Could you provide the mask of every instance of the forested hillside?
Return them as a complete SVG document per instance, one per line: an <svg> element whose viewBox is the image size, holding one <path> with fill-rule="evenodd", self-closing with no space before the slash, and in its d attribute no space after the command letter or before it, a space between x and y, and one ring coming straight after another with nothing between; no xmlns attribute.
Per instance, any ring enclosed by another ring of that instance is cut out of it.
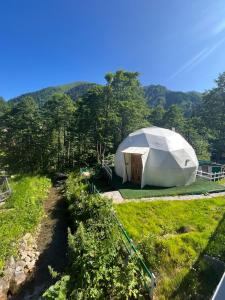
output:
<svg viewBox="0 0 225 300"><path fill-rule="evenodd" d="M150 107L154 107L159 105L166 109L168 109L171 105L175 104L182 108L184 114L190 116L194 109L200 105L202 97L202 94L197 92L186 92L173 91L169 90L165 87L160 85L151 85L143 87L144 94ZM86 82L77 82L69 84L52 87L49 87L33 92L22 95L9 100L9 102L18 102L22 100L28 96L30 96L38 103L36 104L42 105L48 101L55 94L67 94L75 101L85 93L89 89L98 84Z"/></svg>
<svg viewBox="0 0 225 300"><path fill-rule="evenodd" d="M169 92L160 86L160 90L164 90L165 101L155 101L159 94L158 88L148 88L149 95L147 99L138 78L139 74L135 72L118 71L114 73L109 73L105 75L106 85L97 85L85 83L78 83L62 87L46 89L20 97L13 101L7 102L0 100L0 167L6 169L18 172L33 172L37 171L48 172L69 169L87 163L98 163L115 152L120 142L130 133L140 128L153 125L171 129L173 127L180 133L193 145L199 159L209 159L213 152L215 160L224 159L225 139L225 94L224 90L225 80L225 73L221 74L216 81L216 87L204 94L200 101L194 92L186 102L179 97L179 93L173 98L173 92ZM191 109L187 115L186 106L196 109Z"/></svg>
<svg viewBox="0 0 225 300"><path fill-rule="evenodd" d="M87 90L95 84L86 82L77 82L69 84L61 85L53 87L48 87L34 92L28 93L25 94L9 100L10 103L16 103L30 96L34 99L37 104L42 105L52 98L51 97L55 94L68 94L75 101L79 97L83 95Z"/></svg>
<svg viewBox="0 0 225 300"><path fill-rule="evenodd" d="M160 85L150 85L144 87L145 94L149 105L154 107L159 105L167 109L172 105L175 104L181 107L185 114L186 115L190 116L194 109L196 109L201 103L202 98L202 94L197 92L186 92L173 91L169 90L165 87Z"/></svg>

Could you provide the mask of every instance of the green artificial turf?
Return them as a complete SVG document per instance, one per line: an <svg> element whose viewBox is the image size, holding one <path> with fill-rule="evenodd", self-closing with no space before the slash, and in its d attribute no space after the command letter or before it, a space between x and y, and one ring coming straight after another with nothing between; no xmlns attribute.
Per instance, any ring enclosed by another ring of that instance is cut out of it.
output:
<svg viewBox="0 0 225 300"><path fill-rule="evenodd" d="M116 205L115 208L118 216L128 233L135 241L143 255L150 269L155 273L157 278L156 299L177 299L181 300L186 299L210 299L213 292L220 279L223 269L216 265L208 262L205 258L205 254L219 259L225 262L225 196L212 199L203 199L188 201L165 201L143 202L132 202Z"/></svg>
<svg viewBox="0 0 225 300"><path fill-rule="evenodd" d="M203 194L213 192L218 192L225 191L225 186L220 185L216 182L201 180L199 179L194 183L188 186L174 187L166 188L150 186L145 186L142 190L140 187L129 182L122 184L122 179L114 174L113 181L113 188L119 190L123 198L127 199L150 198L148 197L167 196L184 195L193 194Z"/></svg>

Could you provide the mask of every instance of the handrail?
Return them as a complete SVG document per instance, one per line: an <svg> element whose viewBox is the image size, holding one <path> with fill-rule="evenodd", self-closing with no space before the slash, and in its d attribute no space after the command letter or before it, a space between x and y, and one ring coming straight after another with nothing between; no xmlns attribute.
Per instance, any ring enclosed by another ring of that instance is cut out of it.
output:
<svg viewBox="0 0 225 300"><path fill-rule="evenodd" d="M3 178L2 186L5 187L5 191L3 187L3 189L0 193L0 202L4 202L7 198L8 197L11 195L12 191L9 184L7 177L5 176L0 175L0 177L4 177Z"/></svg>
<svg viewBox="0 0 225 300"><path fill-rule="evenodd" d="M156 285L156 278L153 272L150 271L146 265L143 259L141 258L139 250L138 250L129 236L123 226L118 219L115 214L115 212L113 212L113 215L117 223L117 224L121 230L121 231L129 244L131 248L137 256L140 264L145 273L147 274L151 281L151 285L149 289L150 298L153 299L153 291ZM126 247L127 249L130 253L131 254L132 252ZM147 287L147 284L146 285Z"/></svg>
<svg viewBox="0 0 225 300"><path fill-rule="evenodd" d="M156 285L156 278L153 272L150 271L146 265L143 259L141 258L139 250L138 250L129 236L121 223L116 216L115 212L113 210L112 214L117 224L121 231L121 232L126 239L129 244L131 248L137 256L140 264L143 270L147 275L149 278L151 282L150 288L146 282L145 283L146 287L149 291L150 300L151 299L153 299L153 292ZM95 194L95 193L100 195L100 194L94 183L90 183L88 179L87 181L89 188L89 192ZM132 250L131 252L125 243L128 253L132 254ZM80 169L80 173L82 173L84 169ZM89 169L85 168L86 171Z"/></svg>
<svg viewBox="0 0 225 300"><path fill-rule="evenodd" d="M197 176L203 178L207 179L211 181L214 181L219 180L225 178L225 171L219 172L214 172L216 173L211 172L207 172L200 170L197 171Z"/></svg>
<svg viewBox="0 0 225 300"><path fill-rule="evenodd" d="M112 181L112 170L108 165L103 162L102 167L104 171L105 171L108 178L109 178L110 182Z"/></svg>

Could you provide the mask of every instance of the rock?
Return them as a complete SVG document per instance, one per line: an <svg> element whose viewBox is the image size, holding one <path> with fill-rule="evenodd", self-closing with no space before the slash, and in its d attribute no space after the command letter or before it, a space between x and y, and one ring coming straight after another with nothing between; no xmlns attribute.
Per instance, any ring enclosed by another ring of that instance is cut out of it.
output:
<svg viewBox="0 0 225 300"><path fill-rule="evenodd" d="M5 281L4 279L0 278L0 300L7 300L7 295L9 288L9 282Z"/></svg>
<svg viewBox="0 0 225 300"><path fill-rule="evenodd" d="M21 258L21 260L25 261L27 257L27 256L26 252L22 252L20 256Z"/></svg>
<svg viewBox="0 0 225 300"><path fill-rule="evenodd" d="M25 272L21 271L18 272L16 271L15 270L14 277L11 282L10 285L10 289L12 293L16 293L20 287L25 281L26 280L26 276Z"/></svg>
<svg viewBox="0 0 225 300"><path fill-rule="evenodd" d="M30 269L30 271L34 269L36 261L35 263L35 261L31 261L26 265L28 269L29 271Z"/></svg>
<svg viewBox="0 0 225 300"><path fill-rule="evenodd" d="M40 254L39 250L38 252L37 250L35 253L36 258L38 258Z"/></svg>
<svg viewBox="0 0 225 300"><path fill-rule="evenodd" d="M30 251L28 253L27 251L27 256L31 258L34 258L35 257L35 253Z"/></svg>
<svg viewBox="0 0 225 300"><path fill-rule="evenodd" d="M15 268L16 267L10 268L12 267L7 267L4 271L4 279L8 281L10 281L13 276L14 276Z"/></svg>
<svg viewBox="0 0 225 300"><path fill-rule="evenodd" d="M9 265L11 268L15 267L15 260L13 256L11 256L9 261Z"/></svg>
<svg viewBox="0 0 225 300"><path fill-rule="evenodd" d="M20 273L24 270L23 269L21 266L17 266L15 270L15 274Z"/></svg>
<svg viewBox="0 0 225 300"><path fill-rule="evenodd" d="M0 278L0 300L7 300L7 293L11 292L16 293L20 289L22 284L23 284L33 271L35 267L36 262L40 254L37 250L38 248L36 242L37 235L41 228L39 225L39 228L34 235L28 233L21 239L23 240L18 241L17 246L19 245L19 260L15 261L14 257L11 256L4 270L4 277Z"/></svg>

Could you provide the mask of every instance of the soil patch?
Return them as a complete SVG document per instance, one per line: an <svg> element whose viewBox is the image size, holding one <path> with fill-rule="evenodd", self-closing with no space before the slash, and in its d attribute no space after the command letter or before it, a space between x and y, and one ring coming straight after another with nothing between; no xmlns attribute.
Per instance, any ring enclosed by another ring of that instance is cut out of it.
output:
<svg viewBox="0 0 225 300"><path fill-rule="evenodd" d="M40 254L39 258L36 264L35 271L23 286L18 294L11 297L14 300L33 300L42 299L41 295L54 281L49 273L48 266L51 266L55 271L61 272L65 269L67 262L67 232L68 224L67 209L65 199L61 195L60 190L53 186L50 191L49 196L45 203L45 211L46 215L42 221L39 235L37 240L38 250Z"/></svg>

